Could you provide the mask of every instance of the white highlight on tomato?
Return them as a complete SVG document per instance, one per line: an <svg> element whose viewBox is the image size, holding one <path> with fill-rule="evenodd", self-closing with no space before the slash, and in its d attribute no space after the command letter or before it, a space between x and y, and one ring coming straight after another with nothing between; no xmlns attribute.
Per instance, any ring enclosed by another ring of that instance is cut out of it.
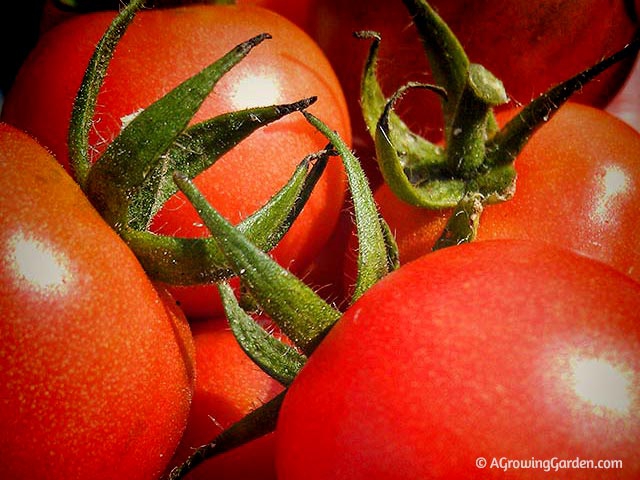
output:
<svg viewBox="0 0 640 480"><path fill-rule="evenodd" d="M618 166L609 166L605 168L600 181L600 192L598 192L594 206L593 214L594 218L605 220L611 218L612 212L615 217L616 199L620 197L626 193L630 187L630 181L629 176L626 171Z"/></svg>
<svg viewBox="0 0 640 480"><path fill-rule="evenodd" d="M574 380L574 388L576 393L580 398L596 407L609 410L622 415L629 413L632 402L631 394L632 388L632 383L631 373L620 366L600 358L582 358L574 358L571 363Z"/></svg>
<svg viewBox="0 0 640 480"><path fill-rule="evenodd" d="M261 74L248 75L240 79L234 85L234 90L231 96L233 104L236 109L243 109L260 106L269 106L278 103L281 95L280 88L276 76L268 72Z"/></svg>
<svg viewBox="0 0 640 480"><path fill-rule="evenodd" d="M24 281L30 288L41 290L45 293L62 293L69 285L72 275L67 265L67 259L62 255L51 248L51 246L37 239L26 237L22 232L18 232L9 240L9 262L17 278Z"/></svg>

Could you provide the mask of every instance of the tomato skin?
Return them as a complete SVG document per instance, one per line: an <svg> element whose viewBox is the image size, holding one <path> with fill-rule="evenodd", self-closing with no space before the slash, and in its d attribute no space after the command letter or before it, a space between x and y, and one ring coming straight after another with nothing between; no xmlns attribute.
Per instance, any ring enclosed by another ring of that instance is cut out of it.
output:
<svg viewBox="0 0 640 480"><path fill-rule="evenodd" d="M225 318L191 322L196 351L197 379L189 418L185 432L172 463L178 466L198 447L211 441L225 429L262 404L268 401L283 390L282 385L262 371L242 350L229 327ZM218 479L275 478L273 434L208 461L189 474L189 478L198 479L214 478Z"/></svg>
<svg viewBox="0 0 640 480"><path fill-rule="evenodd" d="M345 313L308 361L291 386L282 407L277 430L276 462L279 480L352 479L505 478L503 469L476 468L476 458L545 459L622 459L624 469L615 471L616 478L638 478L640 467L637 444L640 433L640 285L606 265L548 244L518 241L484 241L439 251L403 266L370 289ZM602 478L602 470L579 470L580 478ZM518 470L518 478L540 478L540 470ZM598 376L612 368L621 374ZM613 394L597 399L604 392Z"/></svg>
<svg viewBox="0 0 640 480"><path fill-rule="evenodd" d="M640 233L636 227L640 222L640 173L637 160L640 154L640 135L622 121L598 109L569 102L545 125L535 133L516 160L515 167L518 173L515 196L506 202L485 207L480 220L477 240L512 238L545 241L573 249L609 264L640 281L640 257L637 247L640 241ZM387 187L383 185L375 194L381 213L396 236L401 262L406 263L430 251L445 225L450 211L432 211L411 206L397 199ZM514 112L505 112L498 119L502 122Z"/></svg>
<svg viewBox="0 0 640 480"><path fill-rule="evenodd" d="M222 113L246 107L296 101L309 96L318 96L318 102L308 109L326 122L350 143L349 118L342 90L328 61L316 44L302 30L275 13L253 6L194 5L173 9L158 9L140 12L118 46L101 92L90 144L101 152L122 128L122 118L146 106L183 80L194 74L238 44L260 33L267 32L274 37L256 48L219 82L194 119L200 121ZM25 63L6 99L2 118L36 136L68 168L66 140L72 102L95 44L114 16L114 12L99 12L74 17L47 32ZM301 115L295 114L255 132L196 179L196 184L213 205L231 222L236 223L262 206L290 177L298 163L308 154L324 148L327 142ZM298 271L306 266L329 237L337 221L345 190L344 174L340 161L331 161L301 216L273 253L280 263ZM151 229L156 233L189 237L209 235L200 218L181 193L171 198L154 219ZM184 289L173 290L189 317L207 317L220 312L210 300L216 289L206 287L183 295Z"/></svg>
<svg viewBox="0 0 640 480"><path fill-rule="evenodd" d="M185 428L194 383L193 342L185 317L165 293L156 291L131 251L101 218L71 178L43 147L17 129L0 123L0 365L0 470L11 479L128 478L149 479L162 473Z"/></svg>

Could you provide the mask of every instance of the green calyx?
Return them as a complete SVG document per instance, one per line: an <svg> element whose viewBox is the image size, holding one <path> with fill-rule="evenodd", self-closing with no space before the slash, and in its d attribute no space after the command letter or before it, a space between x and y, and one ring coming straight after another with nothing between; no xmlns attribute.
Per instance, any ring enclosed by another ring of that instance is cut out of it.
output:
<svg viewBox="0 0 640 480"><path fill-rule="evenodd" d="M471 241L476 237L480 215L485 205L509 200L515 192L516 171L513 162L532 134L548 120L572 94L608 67L638 51L640 41L633 42L619 52L550 90L533 101L500 130L495 120L493 108L507 103L508 98L501 81L482 66L470 62L454 34L425 0L403 0L419 34L431 67L435 85L408 83L388 98L383 93L377 78L377 59L381 37L374 32L361 32L356 36L372 41L361 81L361 102L364 119L375 145L379 167L385 181L398 198L415 206L433 209L454 209L449 224L435 248ZM443 111L444 131L443 145L436 145L411 131L394 112L394 107L408 89L427 88L439 95Z"/></svg>
<svg viewBox="0 0 640 480"><path fill-rule="evenodd" d="M213 238L186 238L157 235L148 230L151 220L168 199L179 190L171 177L175 171L180 171L190 179L202 172L254 131L293 113L302 111L315 102L315 97L288 104L253 108L229 113L189 126L189 122L221 77L250 54L251 50L270 38L266 33L258 35L236 46L225 55L134 116L95 163L90 162L88 134L93 121L97 97L116 46L144 1L133 0L115 19L97 46L80 88L74 105L69 135L70 159L76 179L98 211L128 244L152 279L175 285L189 285L215 282L229 277L233 272ZM238 225L239 230L261 249L270 250L279 242L303 208L325 167L331 152L325 149L303 158L289 181L261 208Z"/></svg>

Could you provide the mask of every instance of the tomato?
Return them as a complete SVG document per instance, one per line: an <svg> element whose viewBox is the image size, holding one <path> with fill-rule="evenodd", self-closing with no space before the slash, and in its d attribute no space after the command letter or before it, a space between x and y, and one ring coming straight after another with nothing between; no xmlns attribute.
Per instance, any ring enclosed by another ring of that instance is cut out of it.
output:
<svg viewBox="0 0 640 480"><path fill-rule="evenodd" d="M125 478L149 479L161 474L177 446L186 424L194 383L193 342L185 317L165 291L158 293L127 246L101 218L71 178L45 149L24 133L0 123L0 412L0 468L7 479Z"/></svg>
<svg viewBox="0 0 640 480"><path fill-rule="evenodd" d="M279 480L351 479L504 478L506 472L492 464L494 457L515 461L546 460L621 460L623 467L609 472L617 478L638 479L640 468L637 440L640 436L640 284L604 264L557 247L541 243L508 240L478 242L434 252L400 268L371 288L346 312L315 351L292 384L283 403L277 427L276 463ZM584 469L560 472L573 478L603 478L607 471ZM520 478L542 478L542 466L510 472ZM475 465L479 456L489 461L483 470Z"/></svg>
<svg viewBox="0 0 640 480"><path fill-rule="evenodd" d="M262 371L242 350L224 318L191 323L196 351L197 380L187 427L173 462L178 466L198 447L211 441L226 428L282 391L282 385ZM255 478L266 479L275 477L273 436L250 443L237 450L207 461L192 472L188 478L215 478L220 479Z"/></svg>
<svg viewBox="0 0 640 480"><path fill-rule="evenodd" d="M640 241L640 233L636 227L640 222L640 212L637 207L640 197L640 170L637 165L640 154L640 134L616 118L598 109L574 103L564 105L552 119L535 133L516 160L515 167L518 173L515 196L504 203L486 206L480 218L478 240L505 238L515 238L545 241L568 247L610 264L640 281L640 255L637 246ZM414 207L397 199L387 186L381 186L375 194L381 213L396 236L401 262L405 263L430 251L445 225L451 211L435 211ZM502 121L512 113L503 113L499 120Z"/></svg>
<svg viewBox="0 0 640 480"><path fill-rule="evenodd" d="M274 37L258 47L220 81L194 119L200 121L225 112L253 106L291 102L315 95L319 99L309 110L324 120L350 142L349 118L342 90L330 65L318 46L300 29L277 14L257 7L193 5L188 7L142 11L136 18L118 46L100 95L91 140L92 148L101 152L121 129L123 118L146 106L183 80L194 74L238 44L262 32L269 32ZM75 16L46 33L21 69L6 99L3 119L35 135L68 168L66 140L72 102L93 48L113 17L114 11ZM234 224L258 209L288 180L297 164L308 154L322 149L327 141L297 113L261 129L242 142L196 179L196 184L215 207ZM301 216L273 253L280 263L298 271L303 269L327 240L337 221L345 190L344 174L340 161L330 163ZM151 227L155 233L191 237L209 235L195 211L180 193L171 198L155 218ZM217 294L214 287L194 288L171 289L190 317L211 316L220 311L212 300Z"/></svg>
<svg viewBox="0 0 640 480"><path fill-rule="evenodd" d="M590 0L577 3L560 0L529 1L495 0L458 1L454 0L432 0L428 3L435 8L459 39L471 62L480 63L502 80L514 104L523 104L549 88L594 64L604 56L621 48L633 38L637 26L628 15L623 0ZM364 125L358 101L361 75L370 42L354 40L352 32L362 30L375 30L382 36L378 69L381 85L387 97L407 81L431 82L428 63L419 39L406 9L400 0L373 0L365 2L332 0L316 0L311 2L315 13L307 29L326 53L343 85L349 105L354 131L354 146L369 161L372 143ZM442 126L439 101L436 95L426 92L412 92L398 107L399 112L415 131L434 141L440 140ZM584 89L575 99L585 103L603 106L621 85L631 66L630 62L614 68Z"/></svg>

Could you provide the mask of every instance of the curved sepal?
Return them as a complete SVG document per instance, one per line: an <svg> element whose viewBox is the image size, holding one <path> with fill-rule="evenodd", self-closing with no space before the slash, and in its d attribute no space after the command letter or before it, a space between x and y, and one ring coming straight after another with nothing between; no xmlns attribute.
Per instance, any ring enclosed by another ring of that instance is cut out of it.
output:
<svg viewBox="0 0 640 480"><path fill-rule="evenodd" d="M451 128L455 114L468 79L469 60L463 48L449 27L428 3L424 0L402 0L411 16L419 35L428 58L430 67L436 84L444 88L448 95L442 98L442 103L445 131Z"/></svg>
<svg viewBox="0 0 640 480"><path fill-rule="evenodd" d="M381 88L377 78L377 64L378 52L381 38L378 33L370 31L356 32L356 37L362 39L370 39L371 43L361 81L360 100L365 123L373 140L375 137L379 120L385 110L388 101ZM418 170L421 164L438 163L442 154L442 149L411 131L408 127L394 111L388 111L389 135L397 151L402 158L403 167L409 170ZM402 88L403 92L408 88L427 88L446 98L446 91L440 87L416 82ZM400 96L396 92L395 97Z"/></svg>
<svg viewBox="0 0 640 480"><path fill-rule="evenodd" d="M391 117L395 103L399 100L408 88L415 88L421 84L408 84L397 91L386 104L382 114L376 126L375 141L376 153L383 178L390 188L400 199L413 205L434 209L454 206L464 195L466 186L464 180L452 176L444 154L444 150L439 148L436 156L421 156L419 149L407 149L403 152L399 151L397 144L394 140L397 136L392 130ZM413 160L407 161L407 156Z"/></svg>
<svg viewBox="0 0 640 480"><path fill-rule="evenodd" d="M366 176L358 160L337 133L333 131L319 119L305 110L303 113L306 119L328 139L342 159L347 175L349 187L351 193L358 239L359 243L357 264L358 268L356 283L352 299L354 301L379 280L388 274L397 264L397 247L390 237L387 226L380 217Z"/></svg>
<svg viewBox="0 0 640 480"><path fill-rule="evenodd" d="M341 314L322 299L299 279L276 262L272 258L249 241L244 235L221 216L206 200L187 176L176 173L173 179L196 209L211 233L232 269L263 310L270 316L288 338L307 356L312 352L336 321L340 318Z"/></svg>
<svg viewBox="0 0 640 480"><path fill-rule="evenodd" d="M268 332L240 307L233 290L226 282L219 282L218 288L229 324L240 346L253 361L257 365L272 378L287 386L291 383L306 361L306 357L300 353L294 348L284 343Z"/></svg>
<svg viewBox="0 0 640 480"><path fill-rule="evenodd" d="M84 191L92 163L89 157L89 133L93 120L98 94L103 83L109 63L115 50L116 46L137 12L144 5L144 0L132 0L116 17L98 43L85 72L82 82L73 105L68 137L68 147L71 166L74 172L75 179Z"/></svg>

